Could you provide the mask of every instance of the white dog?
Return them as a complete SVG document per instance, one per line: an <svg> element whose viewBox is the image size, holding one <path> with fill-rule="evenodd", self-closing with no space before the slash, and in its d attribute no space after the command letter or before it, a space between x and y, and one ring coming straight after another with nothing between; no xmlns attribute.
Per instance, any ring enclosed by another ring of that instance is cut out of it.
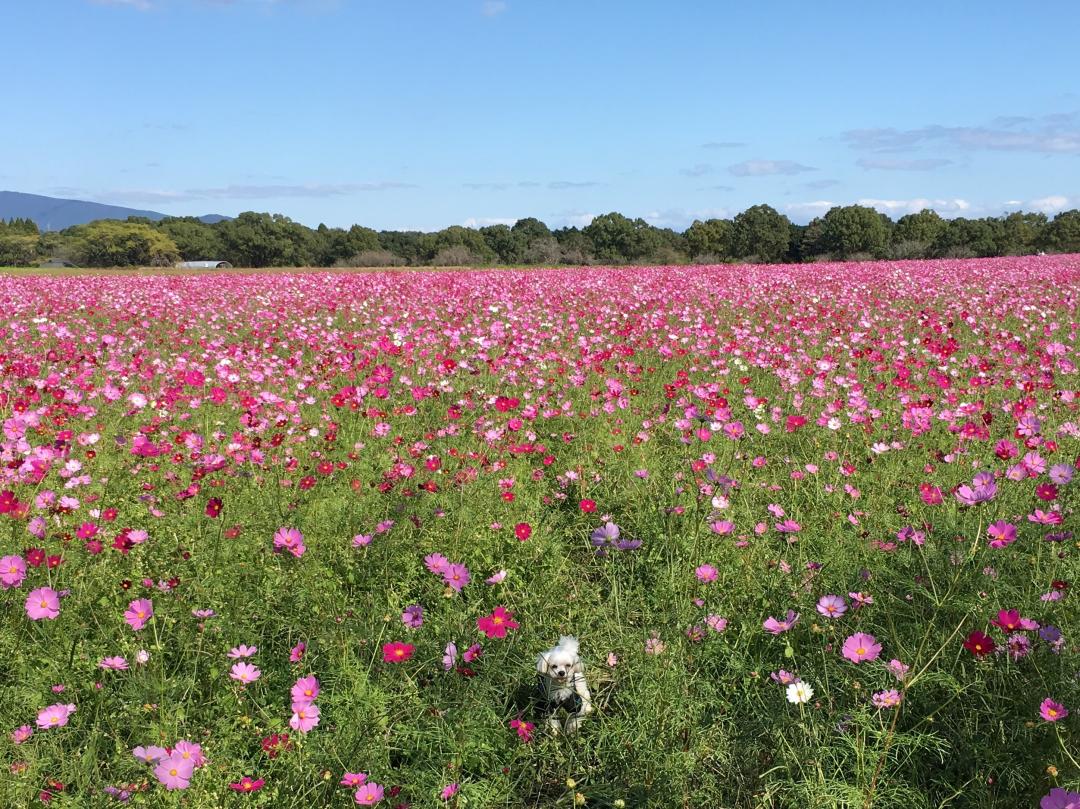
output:
<svg viewBox="0 0 1080 809"><path fill-rule="evenodd" d="M593 710L591 696L584 674L584 666L578 654L579 645L577 639L571 636L561 636L557 645L538 656L537 669L539 676L539 686L543 699L550 707L552 714L548 720L549 727L556 733L563 729L567 733L575 732L587 714ZM560 708L566 709L570 715L562 726L554 711Z"/></svg>

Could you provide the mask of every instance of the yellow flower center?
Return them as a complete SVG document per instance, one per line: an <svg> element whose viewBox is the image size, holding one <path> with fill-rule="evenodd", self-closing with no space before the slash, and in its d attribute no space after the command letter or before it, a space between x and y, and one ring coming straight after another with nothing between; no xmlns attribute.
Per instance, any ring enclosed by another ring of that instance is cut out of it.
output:
<svg viewBox="0 0 1080 809"><path fill-rule="evenodd" d="M860 647L856 650L856 654L860 656L865 654L866 652L865 648L861 647Z"/></svg>

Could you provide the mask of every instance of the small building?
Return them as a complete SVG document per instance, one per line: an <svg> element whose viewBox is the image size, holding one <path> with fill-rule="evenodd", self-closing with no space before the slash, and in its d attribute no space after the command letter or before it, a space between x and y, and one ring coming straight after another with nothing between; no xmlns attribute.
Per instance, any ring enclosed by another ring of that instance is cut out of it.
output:
<svg viewBox="0 0 1080 809"><path fill-rule="evenodd" d="M233 266L230 262L219 260L201 260L199 261L188 261L179 263L177 267L184 269L227 269Z"/></svg>

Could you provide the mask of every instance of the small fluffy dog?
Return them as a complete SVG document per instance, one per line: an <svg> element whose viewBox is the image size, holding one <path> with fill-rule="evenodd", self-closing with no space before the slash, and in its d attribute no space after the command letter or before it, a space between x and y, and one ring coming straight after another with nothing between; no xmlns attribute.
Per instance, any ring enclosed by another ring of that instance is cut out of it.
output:
<svg viewBox="0 0 1080 809"><path fill-rule="evenodd" d="M584 674L584 666L578 654L579 646L577 639L571 636L561 636L558 644L538 656L537 667L541 696L552 712L548 719L548 725L556 733L563 729L566 733L573 733L578 729L585 716L593 710L591 695ZM564 724L560 724L556 711L563 708L570 713Z"/></svg>

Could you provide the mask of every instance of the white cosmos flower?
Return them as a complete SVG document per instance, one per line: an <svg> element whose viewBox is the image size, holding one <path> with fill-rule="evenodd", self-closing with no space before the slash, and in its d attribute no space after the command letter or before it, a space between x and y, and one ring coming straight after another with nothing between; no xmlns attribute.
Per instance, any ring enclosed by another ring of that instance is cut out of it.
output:
<svg viewBox="0 0 1080 809"><path fill-rule="evenodd" d="M807 702L812 698L814 693L813 689L808 683L800 681L787 686L786 693L788 701L793 704L803 704Z"/></svg>

